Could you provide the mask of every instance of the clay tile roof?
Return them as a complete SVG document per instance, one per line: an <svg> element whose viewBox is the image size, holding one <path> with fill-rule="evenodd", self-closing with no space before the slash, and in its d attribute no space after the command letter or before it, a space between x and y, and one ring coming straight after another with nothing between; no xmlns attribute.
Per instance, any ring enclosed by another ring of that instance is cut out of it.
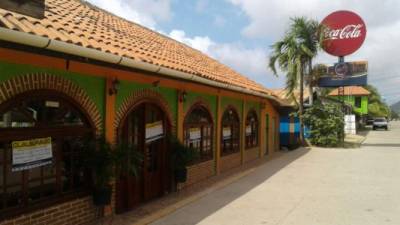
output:
<svg viewBox="0 0 400 225"><path fill-rule="evenodd" d="M10 29L46 37L57 40L122 56L192 74L220 82L234 85L246 88L255 91L268 94L272 94L272 92L261 85L253 81L197 50L163 35L107 12L81 0L46 0L45 18L41 20L2 9L0 9L0 26Z"/></svg>
<svg viewBox="0 0 400 225"><path fill-rule="evenodd" d="M363 96L370 95L370 92L364 88L359 86L349 86L344 88L344 95L347 96ZM339 89L337 88L329 93L329 96L338 96L339 94Z"/></svg>
<svg viewBox="0 0 400 225"><path fill-rule="evenodd" d="M295 90L293 94L295 95L291 96L288 96L288 93L286 89L273 89L272 92L286 104L289 105L293 106L297 105L298 102L299 103L300 96L300 92L299 90ZM304 100L310 97L310 93L308 88L305 88L304 91L303 96ZM292 98L295 97L296 99ZM297 103L295 102L297 101Z"/></svg>

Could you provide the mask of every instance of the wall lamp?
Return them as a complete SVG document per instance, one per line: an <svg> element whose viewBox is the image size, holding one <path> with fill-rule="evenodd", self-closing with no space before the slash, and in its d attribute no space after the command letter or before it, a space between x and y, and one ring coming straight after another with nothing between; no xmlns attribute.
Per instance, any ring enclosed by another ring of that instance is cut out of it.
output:
<svg viewBox="0 0 400 225"><path fill-rule="evenodd" d="M160 83L160 80L156 80L158 81L155 81L152 83L153 87L159 87Z"/></svg>
<svg viewBox="0 0 400 225"><path fill-rule="evenodd" d="M186 101L187 93L187 92L183 90L184 91L180 90L178 94L179 102L185 102Z"/></svg>
<svg viewBox="0 0 400 225"><path fill-rule="evenodd" d="M120 81L116 78L115 77L112 81L111 86L109 89L109 94L110 96L113 95L117 94L120 87Z"/></svg>

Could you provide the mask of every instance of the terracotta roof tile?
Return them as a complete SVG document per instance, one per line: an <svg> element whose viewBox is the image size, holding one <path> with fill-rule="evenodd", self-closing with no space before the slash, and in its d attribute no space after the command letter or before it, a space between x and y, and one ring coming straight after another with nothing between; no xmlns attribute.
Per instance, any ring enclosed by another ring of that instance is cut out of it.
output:
<svg viewBox="0 0 400 225"><path fill-rule="evenodd" d="M201 52L137 24L126 20L100 9L88 3L77 0L46 0L46 5L45 18L41 20L2 9L0 9L0 25L10 29L42 36L74 44L88 48L92 48L133 59L138 59L142 61L189 73L212 80L239 86L263 93L272 94L272 92L261 85L245 77Z"/></svg>
<svg viewBox="0 0 400 225"><path fill-rule="evenodd" d="M370 92L364 88L360 86L349 86L344 88L344 95L349 96L347 95L360 96L370 95ZM329 96L338 96L339 94L339 89L337 88L329 93Z"/></svg>

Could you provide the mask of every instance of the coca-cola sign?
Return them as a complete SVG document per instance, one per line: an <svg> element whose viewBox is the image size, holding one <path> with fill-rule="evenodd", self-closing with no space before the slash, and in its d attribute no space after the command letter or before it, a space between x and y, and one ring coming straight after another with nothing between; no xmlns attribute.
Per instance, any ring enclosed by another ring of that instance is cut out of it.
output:
<svg viewBox="0 0 400 225"><path fill-rule="evenodd" d="M325 51L330 54L336 56L344 56L349 55L353 53L360 48L364 41L366 37L366 27L364 22L361 17L354 13L350 11L336 11L327 16L321 23L323 27L323 41L322 46Z"/></svg>

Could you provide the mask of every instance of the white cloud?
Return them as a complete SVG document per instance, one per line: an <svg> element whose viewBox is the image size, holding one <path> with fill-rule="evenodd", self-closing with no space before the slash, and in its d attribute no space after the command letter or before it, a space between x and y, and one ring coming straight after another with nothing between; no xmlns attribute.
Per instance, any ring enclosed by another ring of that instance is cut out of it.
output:
<svg viewBox="0 0 400 225"><path fill-rule="evenodd" d="M202 37L200 36L196 36L192 38L187 36L185 32L181 30L172 30L168 36L178 41L186 44L200 51L206 53L208 53L211 46L216 44L207 36Z"/></svg>
<svg viewBox="0 0 400 225"><path fill-rule="evenodd" d="M250 20L249 24L242 30L242 34L246 37L251 38L267 38L273 41L277 40L282 36L290 21L290 17L299 16L306 16L320 21L327 15L333 11L346 9L357 12L365 21L367 25L367 37L361 49L354 54L346 58L346 60L369 60L369 79L370 83L378 87L381 93L387 97L389 103L400 99L400 89L396 88L400 85L400 79L396 79L396 75L400 75L400 66L397 61L398 55L400 48L400 14L400 1L396 0L383 0L379 1L373 0L338 0L332 1L310 0L295 1L291 0L226 0L239 7L247 15ZM317 59L319 62L332 63L338 59L323 53Z"/></svg>
<svg viewBox="0 0 400 225"><path fill-rule="evenodd" d="M213 41L207 36L201 37L203 36L188 37L183 30L174 30L168 35L172 38L178 41L186 44L214 58L237 71L243 75L263 84L268 87L274 88L281 87L283 84L281 78L277 78L269 75L267 68L267 56L266 49L258 48L246 48L240 44L232 43L217 43Z"/></svg>
<svg viewBox="0 0 400 225"><path fill-rule="evenodd" d="M171 4L170 0L111 0L86 0L89 2L97 6L115 14L126 19L133 21L147 27L154 29L157 23L157 22L169 20L172 14L171 9Z"/></svg>

